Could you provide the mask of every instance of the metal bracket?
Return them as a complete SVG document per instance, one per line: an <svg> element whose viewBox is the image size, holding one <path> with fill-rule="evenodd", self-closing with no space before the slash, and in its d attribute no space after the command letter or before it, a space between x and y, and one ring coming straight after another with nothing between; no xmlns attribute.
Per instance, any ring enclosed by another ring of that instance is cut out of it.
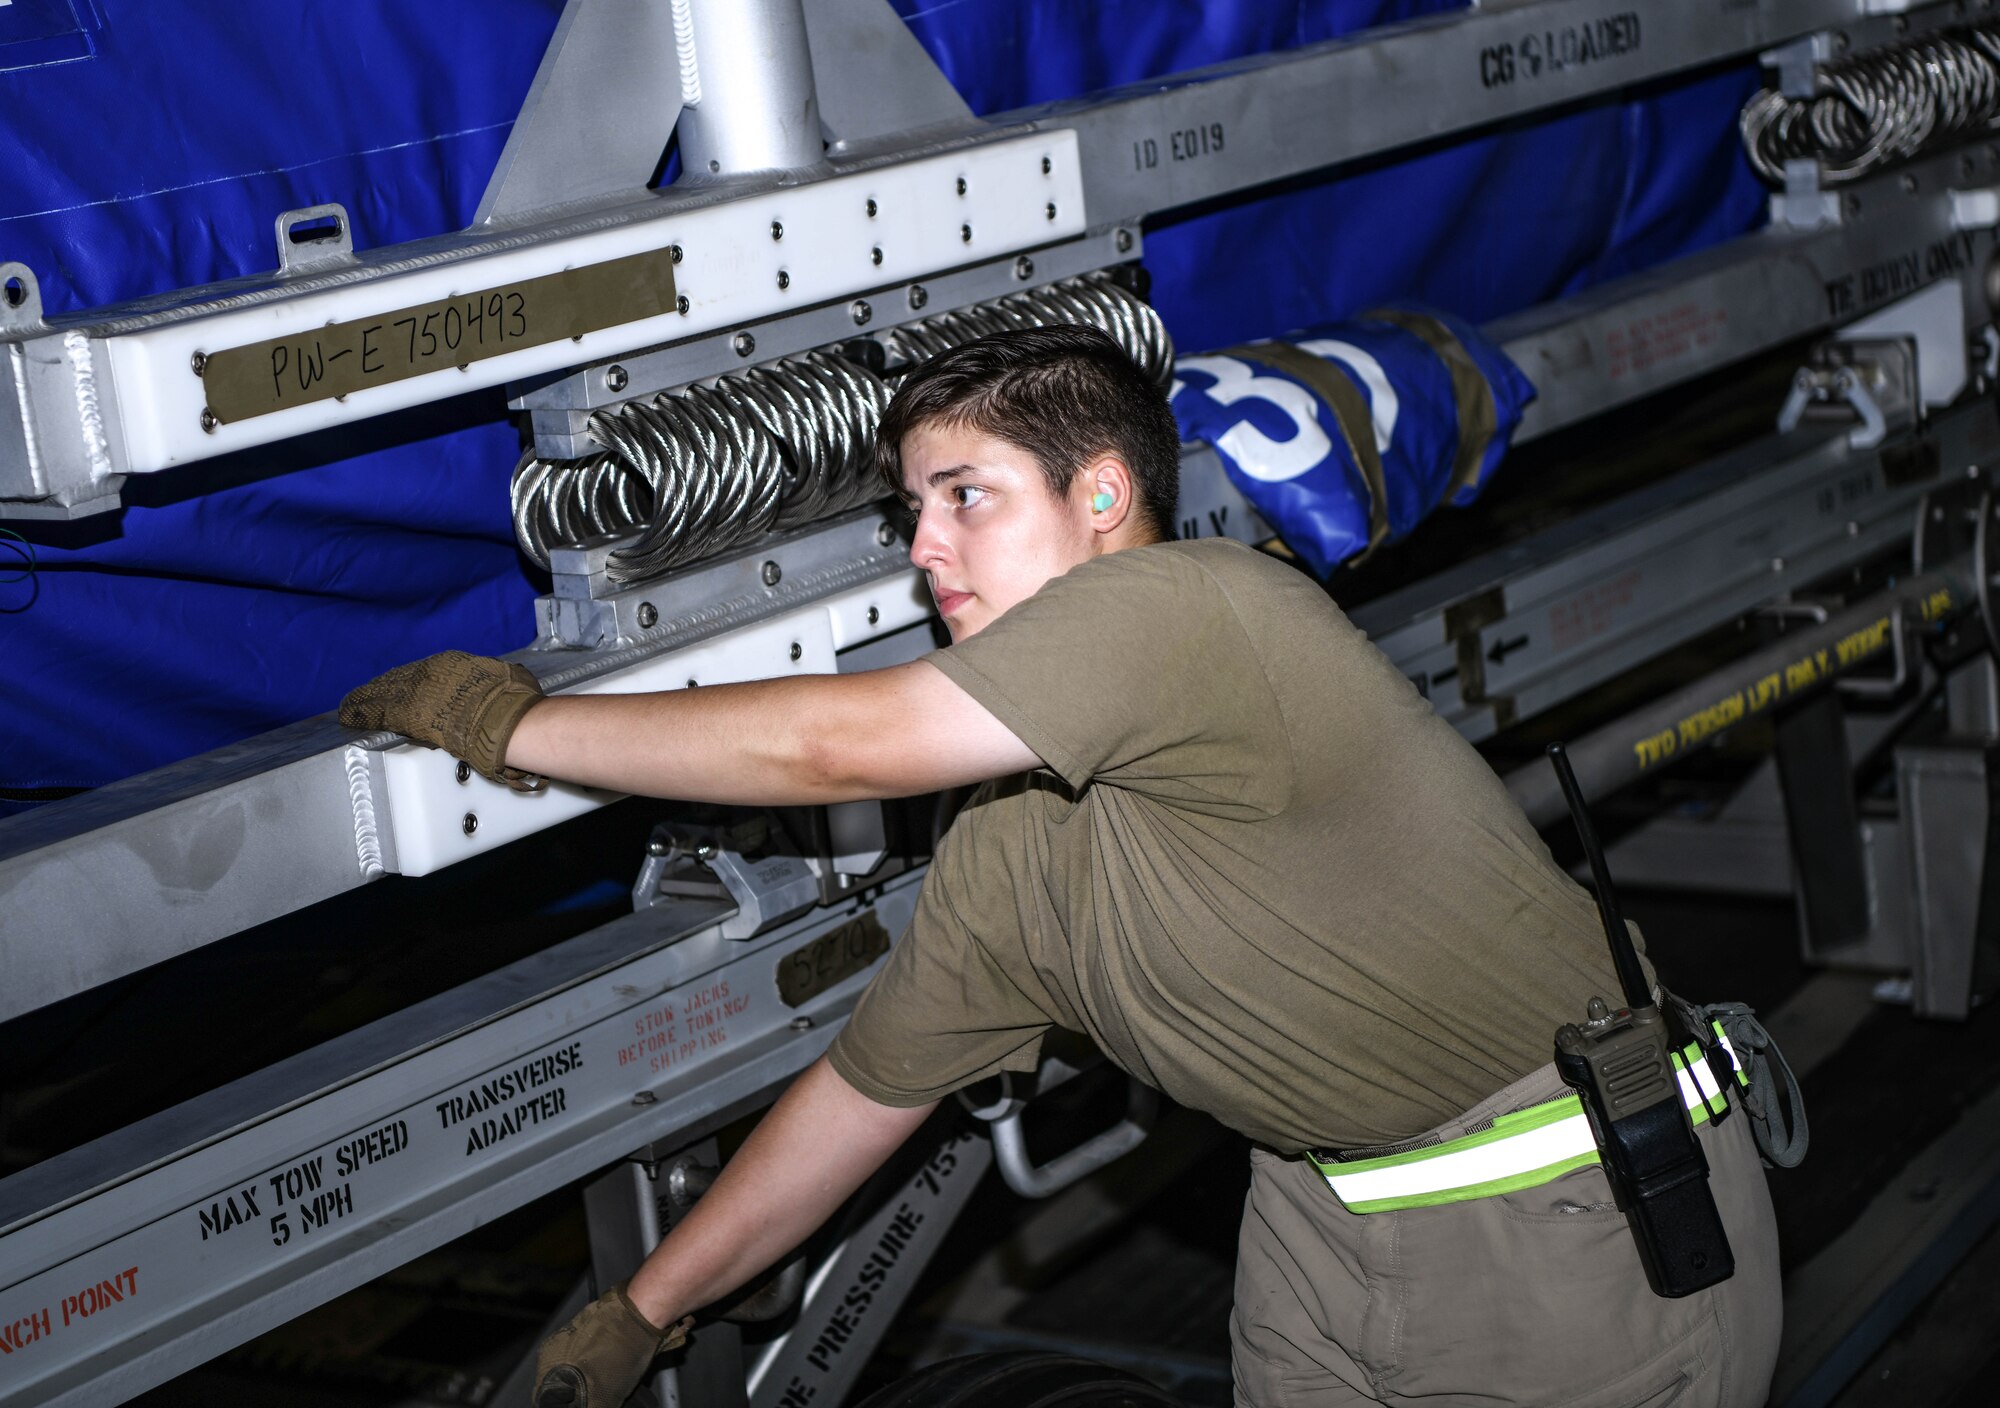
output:
<svg viewBox="0 0 2000 1408"><path fill-rule="evenodd" d="M1780 433L1790 433L1819 408L1848 407L1862 421L1847 437L1852 448L1867 449L1882 444L1892 429L1912 423L1916 417L1916 374L1914 350L1908 339L1891 339L1827 343L1815 349L1811 362L1797 373L1776 422Z"/></svg>
<svg viewBox="0 0 2000 1408"><path fill-rule="evenodd" d="M0 261L0 338L21 337L44 331L43 308L37 279L31 267L18 261Z"/></svg>
<svg viewBox="0 0 2000 1408"><path fill-rule="evenodd" d="M819 875L810 860L776 850L753 859L745 852L758 852L774 840L782 841L782 832L770 818L760 817L734 828L662 824L655 829L633 890L634 911L690 898L725 898L737 905L737 913L719 927L724 939L748 940L817 905L820 897Z"/></svg>
<svg viewBox="0 0 2000 1408"><path fill-rule="evenodd" d="M280 275L287 277L355 262L350 219L342 204L326 203L280 213L275 222Z"/></svg>

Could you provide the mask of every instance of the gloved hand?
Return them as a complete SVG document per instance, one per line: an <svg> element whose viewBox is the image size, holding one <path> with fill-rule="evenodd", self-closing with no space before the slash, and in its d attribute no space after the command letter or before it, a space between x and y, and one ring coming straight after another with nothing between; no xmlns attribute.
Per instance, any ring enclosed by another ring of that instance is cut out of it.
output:
<svg viewBox="0 0 2000 1408"><path fill-rule="evenodd" d="M545 1341L539 1351L535 1375L534 1408L619 1408L639 1385L657 1354L681 1347L693 1322L691 1315L664 1331L643 1317L620 1284L601 1296Z"/></svg>
<svg viewBox="0 0 2000 1408"><path fill-rule="evenodd" d="M543 779L504 765L507 743L522 716L545 697L533 675L521 665L450 651L395 668L350 692L342 702L337 718L346 727L372 731L392 730L428 747L440 747L471 765L480 775L520 791L536 791L546 785Z"/></svg>

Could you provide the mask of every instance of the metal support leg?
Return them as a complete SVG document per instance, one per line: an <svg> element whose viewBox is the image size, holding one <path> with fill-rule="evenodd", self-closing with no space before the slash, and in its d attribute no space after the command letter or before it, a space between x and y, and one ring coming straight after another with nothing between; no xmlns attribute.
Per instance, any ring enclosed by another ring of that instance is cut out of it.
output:
<svg viewBox="0 0 2000 1408"><path fill-rule="evenodd" d="M691 23L681 49L683 109L678 128L684 180L696 182L817 166L825 160L810 51L801 0L687 0L685 11Z"/></svg>
<svg viewBox="0 0 2000 1408"><path fill-rule="evenodd" d="M649 1150L614 1167L584 1188L594 1282L600 1290L629 1280L680 1211L694 1199L675 1197L675 1171L712 1170L721 1162L714 1139L688 1148L670 1160L652 1160ZM747 1403L740 1330L733 1324L709 1322L701 1324L678 1361L657 1373L633 1400L637 1404L649 1389L660 1408L740 1408Z"/></svg>
<svg viewBox="0 0 2000 1408"><path fill-rule="evenodd" d="M1897 752L1898 787L1908 838L1915 920L1910 952L1912 1005L1916 1015L1965 1019L1978 995L1991 983L2000 928L2000 836L1991 822L2000 799L2000 744L1981 740L1906 747Z"/></svg>
<svg viewBox="0 0 2000 1408"><path fill-rule="evenodd" d="M1780 719L1775 730L1778 771L1787 815L1801 921L1802 943L1807 959L1826 960L1865 941L1870 931L1870 909L1859 819L1839 695L1823 693Z"/></svg>

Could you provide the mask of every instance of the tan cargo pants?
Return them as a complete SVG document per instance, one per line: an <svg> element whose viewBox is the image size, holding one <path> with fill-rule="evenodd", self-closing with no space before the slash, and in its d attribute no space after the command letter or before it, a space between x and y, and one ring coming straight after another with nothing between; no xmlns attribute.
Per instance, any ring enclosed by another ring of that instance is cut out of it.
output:
<svg viewBox="0 0 2000 1408"><path fill-rule="evenodd" d="M1765 1403L1778 1349L1781 1303L1776 1228L1748 1116L1738 1109L1719 1127L1700 1127L1711 1183L1737 1265L1732 1279L1690 1297L1664 1300L1649 1290L1627 1225L1599 1168L1580 1169L1535 1189L1438 1207L1358 1215L1347 1212L1309 1163L1256 1150L1240 1236L1232 1330L1236 1404L1241 1408L1336 1408L1352 1404L1542 1405L1584 1408L1732 1408ZM1539 1103L1564 1091L1551 1066L1510 1086L1438 1131L1448 1139L1498 1114Z"/></svg>

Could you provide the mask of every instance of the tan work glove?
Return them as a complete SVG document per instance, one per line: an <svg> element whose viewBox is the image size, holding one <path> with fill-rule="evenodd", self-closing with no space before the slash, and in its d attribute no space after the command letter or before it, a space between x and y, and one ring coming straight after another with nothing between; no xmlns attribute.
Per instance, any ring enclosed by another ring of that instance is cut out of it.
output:
<svg viewBox="0 0 2000 1408"><path fill-rule="evenodd" d="M520 665L451 650L398 667L349 692L337 712L340 723L354 729L397 732L427 747L441 747L487 778L520 791L535 792L546 785L545 780L504 764L507 744L522 715L545 697L533 675Z"/></svg>
<svg viewBox="0 0 2000 1408"><path fill-rule="evenodd" d="M656 1356L685 1344L693 1319L688 1316L664 1332L645 1318L629 1298L622 1284L593 1301L540 1346L535 1373L534 1408L620 1408L642 1381Z"/></svg>

